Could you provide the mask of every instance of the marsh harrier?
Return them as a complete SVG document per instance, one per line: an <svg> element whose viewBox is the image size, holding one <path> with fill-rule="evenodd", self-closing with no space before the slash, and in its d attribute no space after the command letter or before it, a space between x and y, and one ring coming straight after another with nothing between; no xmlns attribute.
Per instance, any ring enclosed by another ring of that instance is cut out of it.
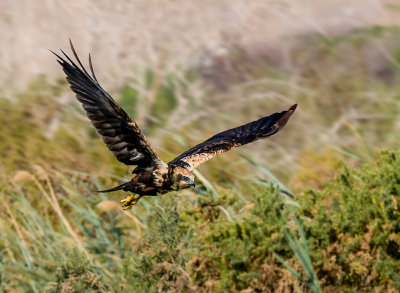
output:
<svg viewBox="0 0 400 293"><path fill-rule="evenodd" d="M278 132L284 127L296 108L296 104L292 106L286 111L270 115L238 127L227 130L217 134L183 153L168 163L161 160L153 149L136 123L100 85L94 73L91 58L89 53L89 66L91 73L90 75L80 61L71 42L70 43L72 52L76 60L75 62L62 51L65 59L53 52L58 57L58 61L66 75L67 80L90 121L100 135L108 148L119 161L127 165L135 165L133 172L135 176L129 181L118 186L101 192L108 192L122 190L134 193L128 195L121 201L123 208L128 209L135 205L142 196L155 196L169 192L184 189L195 185L193 169L219 154L226 152L232 148L247 144L257 140L266 138Z"/></svg>

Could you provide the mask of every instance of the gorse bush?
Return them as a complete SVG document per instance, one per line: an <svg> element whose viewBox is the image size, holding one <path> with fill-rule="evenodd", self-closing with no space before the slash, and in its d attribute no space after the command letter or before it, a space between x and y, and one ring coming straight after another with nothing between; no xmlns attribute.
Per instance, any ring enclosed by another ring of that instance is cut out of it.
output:
<svg viewBox="0 0 400 293"><path fill-rule="evenodd" d="M234 219L223 217L215 204L216 211L207 214L214 214L213 218L206 222L208 232L201 237L204 246L199 248L200 254L192 265L195 283L210 286L213 281L213 286L222 290L252 288L262 290L285 289L290 290L293 280L288 282L283 276L288 276L271 256L271 250L286 259L301 271L301 267L297 262L282 232L284 228L294 229L292 213L299 215L304 229L317 275L323 287L339 291L355 290L368 292L372 290L400 290L398 269L400 262L399 236L400 160L400 153L391 151L383 151L375 165L367 164L360 170L345 166L334 181L329 183L321 190L310 190L298 195L299 208L286 205L277 190L271 189L253 191L248 195L252 208L244 203ZM202 219L197 215L196 220Z"/></svg>
<svg viewBox="0 0 400 293"><path fill-rule="evenodd" d="M190 236L186 231L180 229L181 218L177 210L177 202L172 198L167 198L154 206L151 214L148 219L147 226L143 239L135 245L135 249L124 262L124 275L127 281L128 287L135 291L148 292L152 292L188 289L190 282L190 277L186 270L186 265L190 257L187 253Z"/></svg>
<svg viewBox="0 0 400 293"><path fill-rule="evenodd" d="M85 255L75 249L70 251L65 262L58 267L55 285L50 286L47 292L77 292L81 291L90 292L110 292L107 285L104 285L101 280L101 274L98 273L95 268L91 267L90 264Z"/></svg>
<svg viewBox="0 0 400 293"><path fill-rule="evenodd" d="M181 252L188 248L194 256L176 261L167 248L168 241L164 240L162 244L148 246L145 256L153 255L150 267L154 270L158 263L180 269L182 277L189 273L191 283L184 283L192 289L208 289L220 291L232 290L239 291L248 288L261 292L279 290L290 291L295 289L294 284L306 291L307 287L296 280L274 257L273 251L303 275L303 279L307 280L301 264L294 254L283 232L287 229L297 231L294 216L299 216L307 241L312 262L317 276L323 288L333 291L397 291L400 287L398 269L400 262L399 236L400 160L400 152L385 151L380 154L376 165L368 164L359 169L354 169L344 166L335 180L326 184L322 190L308 190L297 196L301 208L287 204L278 190L271 187L253 186L246 191L247 203L232 190L226 191L229 195L221 195L217 201L210 198L199 197L195 205L187 205L180 211L179 221L172 224L170 229L175 229L176 225L183 227L175 233L175 244ZM150 233L161 239L171 234L169 230L152 228ZM163 247L169 253L161 258L159 247ZM182 231L191 231L187 238ZM141 267L140 272L149 272ZM171 218L176 220L177 213ZM154 278L155 284L161 285Z"/></svg>
<svg viewBox="0 0 400 293"><path fill-rule="evenodd" d="M400 282L398 270L400 263L400 248L399 244L400 220L399 206L400 194L400 152L384 151L380 155L376 163L363 166L362 170L352 169L344 166L342 171L333 182L327 184L323 190L318 191L308 190L299 200L304 209L303 214L311 219L303 222L305 227L317 268L320 281L324 285L338 288L342 290L356 287L367 292L375 288L382 290L394 289L400 290Z"/></svg>
<svg viewBox="0 0 400 293"><path fill-rule="evenodd" d="M224 214L220 214L218 218L208 224L208 233L204 235L205 247L201 249L201 255L212 263L213 267L218 270L219 279L217 287L220 287L225 290L231 288L242 289L249 287L250 282L255 283L259 281L262 285L263 281L258 268L266 262L266 258L270 255L269 249L272 248L281 253L289 251L286 245L282 245L284 237L281 230L285 225L287 221L287 214L282 197L277 190L270 188L255 189L248 199L253 203L245 205L239 210L235 212L235 218L227 220ZM196 273L198 279L208 280L207 273L202 277L200 271ZM230 206L218 206L217 204L216 209L226 209ZM235 201L240 199L234 198ZM271 258L270 262L274 262Z"/></svg>

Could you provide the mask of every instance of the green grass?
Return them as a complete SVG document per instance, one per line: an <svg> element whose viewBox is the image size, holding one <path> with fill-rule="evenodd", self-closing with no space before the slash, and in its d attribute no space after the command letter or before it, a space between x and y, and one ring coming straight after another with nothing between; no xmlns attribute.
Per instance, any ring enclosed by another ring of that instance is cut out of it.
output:
<svg viewBox="0 0 400 293"><path fill-rule="evenodd" d="M54 291L69 288L117 292L121 290L157 291L184 290L209 287L216 291L241 290L251 287L263 291L273 288L299 289L320 292L318 281L322 288L335 288L340 291L355 290L362 291L399 289L400 285L397 269L400 264L398 234L400 215L398 203L400 194L400 156L398 152L386 151L381 154L377 166L365 165L361 170L344 167L336 179L319 191L308 190L295 197L299 207L288 203L276 187L253 184L242 185L239 190L219 188L218 198L187 192L166 195L158 199L149 199L132 212L122 212L117 203L103 201L102 208L96 206L102 199L95 195L89 196L80 191L94 188L86 181L81 179L65 179L59 191L55 191L45 171L12 185L15 191L2 195L4 213L1 219L1 266L2 288L6 291L16 288L41 292L44 287ZM37 187L43 202L34 204L26 190L29 184Z"/></svg>

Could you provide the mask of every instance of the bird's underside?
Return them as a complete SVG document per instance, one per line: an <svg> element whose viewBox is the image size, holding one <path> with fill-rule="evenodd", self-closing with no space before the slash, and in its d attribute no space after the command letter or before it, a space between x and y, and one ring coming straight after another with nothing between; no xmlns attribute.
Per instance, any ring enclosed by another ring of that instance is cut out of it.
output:
<svg viewBox="0 0 400 293"><path fill-rule="evenodd" d="M157 155L136 123L113 99L100 85L95 76L90 56L89 61L90 75L81 63L71 43L70 43L76 62L71 59L61 50L65 58L55 54L65 73L67 80L86 113L87 116L96 130L102 137L103 141L115 157L121 162L127 165L135 165L133 172L134 176L131 180L118 186L101 192L107 192L122 190L132 193L120 202L125 209L131 208L143 196L155 196L169 192L184 189L195 185L193 169L217 155L228 151L232 148L247 144L254 141L269 137L282 129L296 108L296 104L285 111L271 115L235 128L230 129L217 134L205 141L186 151L168 163L163 162Z"/></svg>

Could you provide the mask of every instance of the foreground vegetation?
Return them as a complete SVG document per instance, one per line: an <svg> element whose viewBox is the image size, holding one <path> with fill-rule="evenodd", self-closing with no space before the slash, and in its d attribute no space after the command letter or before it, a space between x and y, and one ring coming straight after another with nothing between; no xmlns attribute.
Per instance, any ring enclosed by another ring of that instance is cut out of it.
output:
<svg viewBox="0 0 400 293"><path fill-rule="evenodd" d="M295 202L286 198L276 187L254 184L236 189L220 189L214 200L210 190L206 195L192 193L172 194L147 202L132 213L122 213L118 203L88 196L91 186L81 173L75 177L54 179L64 181L59 191L55 191L47 174L19 174L18 183L13 183L14 191L7 197L3 194L5 214L1 222L2 236L2 254L1 265L3 290L22 288L33 291L47 288L51 291L73 292L85 289L115 292L121 290L151 291L211 290L221 291L251 288L255 291L307 289L306 269L315 270L316 276L324 290L339 291L355 290L369 292L373 289L396 292L400 287L399 268L400 178L400 152L386 151L380 154L377 165L365 165L360 171L343 167L337 178L320 190L308 190L298 195ZM289 245L289 235L296 238L302 226L307 240L307 249L301 252L311 257L312 267L307 268L302 258L296 258L294 248ZM29 198L29 185L33 185L40 193L42 200L38 204ZM279 262L283 260L302 276L302 283Z"/></svg>
<svg viewBox="0 0 400 293"><path fill-rule="evenodd" d="M253 80L229 81L238 83L232 92L209 88L200 92L201 74L192 70L167 72L159 77L148 68L127 83L120 91L122 105L135 105L129 108L166 161L190 145L220 129L224 129L282 107L288 97L300 104L299 111L281 134L243 150L228 153L199 168L197 189L142 200L132 211L122 211L119 202L123 193L99 194L95 192L125 180L131 175L104 147L63 82L50 82L40 79L13 100L0 99L0 232L0 289L5 292L121 292L196 291L290 292L294 290L318 292L395 292L400 290L400 207L400 153L397 149L399 128L398 86L394 83L372 78L365 67L365 59L351 59L356 78L349 79L347 66L342 67L343 52L362 49L363 42L391 32L372 30L330 40L317 41L313 46L323 58L305 69L296 83L288 75L252 66L246 73ZM398 79L395 53L390 66L394 81ZM231 62L245 62L237 50ZM299 59L308 60L306 49ZM381 151L376 146L386 148L390 146L392 150ZM233 110L239 114L230 118Z"/></svg>

